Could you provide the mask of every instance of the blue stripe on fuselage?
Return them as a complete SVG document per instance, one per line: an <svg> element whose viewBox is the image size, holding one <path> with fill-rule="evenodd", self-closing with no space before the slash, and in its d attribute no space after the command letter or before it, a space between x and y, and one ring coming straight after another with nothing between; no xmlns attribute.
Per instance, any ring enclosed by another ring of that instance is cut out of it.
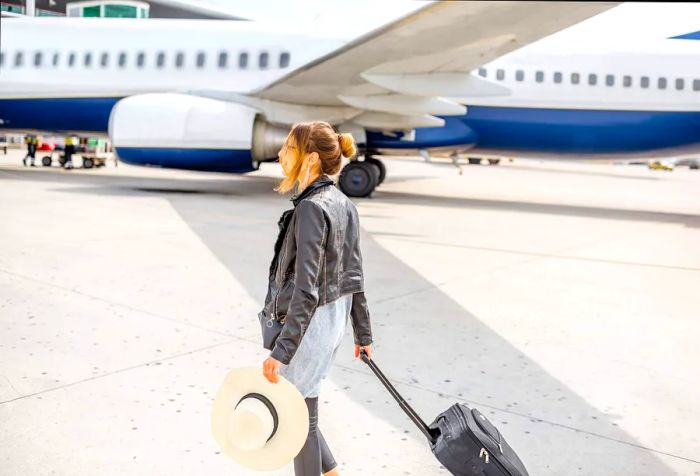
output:
<svg viewBox="0 0 700 476"><path fill-rule="evenodd" d="M535 153L539 151L566 154L628 154L676 149L689 153L700 153L700 112L621 111L468 106L467 114L459 117L444 117L446 124L441 128L420 128L416 130L415 141L400 140L401 133L394 135L371 132L367 134L367 148L383 148L406 149L460 146L511 151L516 155L518 151ZM0 117L4 122L0 127L14 129L33 129L51 131L84 131L107 132L109 113L119 97L101 98L0 99ZM192 168L199 171L206 161L200 157Z"/></svg>
<svg viewBox="0 0 700 476"><path fill-rule="evenodd" d="M251 150L197 149L160 148L148 148L116 147L115 151L120 161L133 165L150 166L190 170L235 173L243 173L255 170L252 164Z"/></svg>
<svg viewBox="0 0 700 476"><path fill-rule="evenodd" d="M47 131L78 131L107 132L110 113L115 103L123 97L105 97L103 98L38 98L0 99L0 127L19 130L28 130L33 129Z"/></svg>
<svg viewBox="0 0 700 476"><path fill-rule="evenodd" d="M462 127L463 132L457 138L472 138L471 144L479 148L527 152L557 152L571 154L624 154L682 148L700 153L700 112L619 111L468 106L467 114L459 117L444 117L447 129L456 130ZM437 142L447 146L450 138L440 128L422 128L416 130L416 141L402 141L387 134L368 132L367 141L369 148L395 148L399 149L428 148ZM455 140L451 145L468 145L469 141ZM463 130L470 130L470 135Z"/></svg>

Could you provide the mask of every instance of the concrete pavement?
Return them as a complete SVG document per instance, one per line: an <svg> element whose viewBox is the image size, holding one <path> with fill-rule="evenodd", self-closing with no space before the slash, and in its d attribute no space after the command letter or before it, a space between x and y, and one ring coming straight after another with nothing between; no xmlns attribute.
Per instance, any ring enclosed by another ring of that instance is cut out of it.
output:
<svg viewBox="0 0 700 476"><path fill-rule="evenodd" d="M532 475L700 475L700 351L697 345L700 334L700 173L681 168L669 174L642 167L521 161L494 167L465 166L462 176L452 166L388 159L388 178L371 199L356 199L361 218L367 293L373 321L376 361L427 422L457 400L474 406L490 417L521 456ZM69 171L23 168L16 150L0 160L0 463L2 475L254 474L219 454L209 430L210 401L229 367L261 364L268 352L261 348L256 314L262 302L279 214L291 204L272 191L280 172L275 163L245 177L127 167ZM365 365L352 357L351 327L321 393L320 426L344 474L445 475L422 437ZM293 475L290 465L271 475Z"/></svg>

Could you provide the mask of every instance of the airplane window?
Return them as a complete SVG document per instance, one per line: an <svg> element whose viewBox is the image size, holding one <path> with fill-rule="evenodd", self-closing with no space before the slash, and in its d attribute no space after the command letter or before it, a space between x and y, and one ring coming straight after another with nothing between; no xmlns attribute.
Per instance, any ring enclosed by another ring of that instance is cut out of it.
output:
<svg viewBox="0 0 700 476"><path fill-rule="evenodd" d="M265 69L268 67L268 63L269 55L267 52L261 52L259 56L259 65L260 69Z"/></svg>
<svg viewBox="0 0 700 476"><path fill-rule="evenodd" d="M650 84L650 82L649 77L645 76L642 76L640 79L640 86L643 88L648 88Z"/></svg>
<svg viewBox="0 0 700 476"><path fill-rule="evenodd" d="M658 80L657 85L658 89L666 89L667 85L667 81L666 78L662 77L661 76Z"/></svg>
<svg viewBox="0 0 700 476"><path fill-rule="evenodd" d="M623 86L626 87L630 87L632 84L632 80L631 76L627 75L626 75L624 76L623 77Z"/></svg>
<svg viewBox="0 0 700 476"><path fill-rule="evenodd" d="M156 63L156 64L158 68L162 68L165 64L165 54L164 52L160 52L157 54Z"/></svg>
<svg viewBox="0 0 700 476"><path fill-rule="evenodd" d="M242 52L241 54L240 52L238 64L240 69L246 69L248 64L248 53L244 52Z"/></svg>
<svg viewBox="0 0 700 476"><path fill-rule="evenodd" d="M580 80L580 74L578 73L572 73L571 76L570 81L571 79L571 84L579 84Z"/></svg>
<svg viewBox="0 0 700 476"><path fill-rule="evenodd" d="M182 52L178 52L176 55L175 60L175 64L177 68L182 68L184 63L184 53Z"/></svg>
<svg viewBox="0 0 700 476"><path fill-rule="evenodd" d="M125 66L126 62L126 53L124 52L120 52L118 58L118 64L120 68L123 68Z"/></svg>
<svg viewBox="0 0 700 476"><path fill-rule="evenodd" d="M143 52L139 52L137 56L137 58L136 63L139 68L143 67L145 63L145 53Z"/></svg>
<svg viewBox="0 0 700 476"><path fill-rule="evenodd" d="M516 81L523 81L524 79L524 71L522 70L516 70L515 77Z"/></svg>
<svg viewBox="0 0 700 476"><path fill-rule="evenodd" d="M224 68L227 66L227 62L228 58L227 52L223 51L222 50L219 54L218 63L219 68Z"/></svg>
<svg viewBox="0 0 700 476"><path fill-rule="evenodd" d="M680 78L677 78L675 81L675 86L676 90L683 90L684 88L684 79Z"/></svg>
<svg viewBox="0 0 700 476"><path fill-rule="evenodd" d="M201 68L205 66L205 53L203 52L198 52L196 59L196 64L198 68Z"/></svg>
<svg viewBox="0 0 700 476"><path fill-rule="evenodd" d="M0 66L3 65L4 61L4 53L2 52L0 52Z"/></svg>
<svg viewBox="0 0 700 476"><path fill-rule="evenodd" d="M53 56L52 65L55 67L57 67L59 63L59 56L60 56L58 52L55 52Z"/></svg>
<svg viewBox="0 0 700 476"><path fill-rule="evenodd" d="M607 74L609 75L606 75L605 83L606 81L606 86L614 86L615 82L615 78L614 75Z"/></svg>
<svg viewBox="0 0 700 476"><path fill-rule="evenodd" d="M562 81L563 76L561 72L555 72L553 76L554 83L560 84Z"/></svg>
<svg viewBox="0 0 700 476"><path fill-rule="evenodd" d="M92 57L92 56L90 52L86 52L84 56L84 66L86 66L86 67L91 65Z"/></svg>
<svg viewBox="0 0 700 476"><path fill-rule="evenodd" d="M289 66L290 60L290 55L288 52L284 52L280 54L279 63L279 67L281 68L285 68Z"/></svg>
<svg viewBox="0 0 700 476"><path fill-rule="evenodd" d="M15 67L21 67L23 63L23 53L20 51L18 51L15 56L15 64L14 62Z"/></svg>
<svg viewBox="0 0 700 476"><path fill-rule="evenodd" d="M107 67L108 65L108 54L107 52L103 52L101 56L101 66L103 67Z"/></svg>
<svg viewBox="0 0 700 476"><path fill-rule="evenodd" d="M700 91L700 79L694 79L693 82L693 90L696 91Z"/></svg>
<svg viewBox="0 0 700 476"><path fill-rule="evenodd" d="M597 84L597 75L595 74L589 74L588 77L588 84L593 86Z"/></svg>
<svg viewBox="0 0 700 476"><path fill-rule="evenodd" d="M75 62L76 54L73 52L72 51L69 55L68 60L68 66L72 68Z"/></svg>
<svg viewBox="0 0 700 476"><path fill-rule="evenodd" d="M504 80L505 76L504 70L502 69L498 69L496 73L496 76L498 80Z"/></svg>
<svg viewBox="0 0 700 476"><path fill-rule="evenodd" d="M537 71L535 75L535 78L536 82L540 83L544 81L544 73L541 71Z"/></svg>
<svg viewBox="0 0 700 476"><path fill-rule="evenodd" d="M35 67L39 67L41 66L42 58L42 53L40 52L36 52L34 56L34 65Z"/></svg>
<svg viewBox="0 0 700 476"><path fill-rule="evenodd" d="M484 68L479 68L478 71L478 75L482 77L487 77L487 70Z"/></svg>

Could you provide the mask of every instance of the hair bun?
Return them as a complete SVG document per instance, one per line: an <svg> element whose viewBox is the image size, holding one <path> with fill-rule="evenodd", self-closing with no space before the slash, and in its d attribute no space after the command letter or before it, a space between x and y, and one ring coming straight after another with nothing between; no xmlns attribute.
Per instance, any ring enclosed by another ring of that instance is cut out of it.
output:
<svg viewBox="0 0 700 476"><path fill-rule="evenodd" d="M349 133L339 133L338 136L339 141L342 155L347 158L352 158L356 154L357 150L353 136Z"/></svg>

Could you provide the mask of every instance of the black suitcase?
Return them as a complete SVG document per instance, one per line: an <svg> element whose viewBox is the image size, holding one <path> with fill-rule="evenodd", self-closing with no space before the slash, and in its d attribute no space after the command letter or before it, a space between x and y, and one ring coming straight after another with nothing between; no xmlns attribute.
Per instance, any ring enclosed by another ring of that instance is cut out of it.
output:
<svg viewBox="0 0 700 476"><path fill-rule="evenodd" d="M456 403L435 418L429 426L422 420L385 377L374 362L368 358L365 352L361 349L361 358L369 366L410 418L428 439L432 451L443 466L456 476L528 476L528 472L521 461L499 432L484 415L475 409L471 409L465 405Z"/></svg>

